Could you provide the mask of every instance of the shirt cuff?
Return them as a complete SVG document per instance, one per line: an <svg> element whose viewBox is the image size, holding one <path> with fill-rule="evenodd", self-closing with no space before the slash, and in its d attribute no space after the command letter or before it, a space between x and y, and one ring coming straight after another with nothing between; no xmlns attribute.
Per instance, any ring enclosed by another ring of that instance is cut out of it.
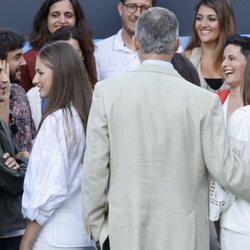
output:
<svg viewBox="0 0 250 250"><path fill-rule="evenodd" d="M36 222L42 226L48 221L48 217L43 216L40 214L39 213L35 220L38 221Z"/></svg>

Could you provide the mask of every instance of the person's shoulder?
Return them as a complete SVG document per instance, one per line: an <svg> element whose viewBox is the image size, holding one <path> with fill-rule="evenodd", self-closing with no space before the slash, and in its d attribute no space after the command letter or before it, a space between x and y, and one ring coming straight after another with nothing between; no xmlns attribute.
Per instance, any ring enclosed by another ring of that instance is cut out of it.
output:
<svg viewBox="0 0 250 250"><path fill-rule="evenodd" d="M187 57L190 58L192 53L192 52L191 48L190 50L186 50L182 53Z"/></svg>
<svg viewBox="0 0 250 250"><path fill-rule="evenodd" d="M228 134L229 134L238 138L248 138L249 131L250 127L250 107L249 105L240 108L233 112L228 122L227 128Z"/></svg>
<svg viewBox="0 0 250 250"><path fill-rule="evenodd" d="M202 104L204 105L199 105L202 110L205 106L206 107L205 109L212 105L212 104L218 106L216 105L221 105L220 100L217 94L214 93L203 88L185 80L185 79L182 80L186 82L186 83L179 86L179 91L183 93L184 95L188 96L188 101L189 99L192 103L193 101L196 103Z"/></svg>
<svg viewBox="0 0 250 250"><path fill-rule="evenodd" d="M38 51L36 49L32 48L30 49L24 53L24 56L30 56L37 55Z"/></svg>
<svg viewBox="0 0 250 250"><path fill-rule="evenodd" d="M23 87L18 84L14 83L11 83L11 94L18 95L26 95L26 93Z"/></svg>
<svg viewBox="0 0 250 250"><path fill-rule="evenodd" d="M48 115L47 117L49 120L60 119L64 116L64 110L63 109L59 109L55 111Z"/></svg>
<svg viewBox="0 0 250 250"><path fill-rule="evenodd" d="M52 129L57 128L58 132L60 130L60 126L62 125L64 114L62 109L58 109L45 117L42 124L41 129L43 131L51 130Z"/></svg>
<svg viewBox="0 0 250 250"><path fill-rule="evenodd" d="M65 121L66 112L67 113L71 113L73 116L78 113L77 112L75 108L71 104L70 108L61 108L54 111L45 118L45 120L50 121L48 122L54 123L59 121L60 123Z"/></svg>
<svg viewBox="0 0 250 250"><path fill-rule="evenodd" d="M99 51L105 49L109 47L112 47L112 43L113 44L115 39L117 35L118 34L115 34L109 37L96 42L95 44L96 46L96 50Z"/></svg>
<svg viewBox="0 0 250 250"><path fill-rule="evenodd" d="M27 93L27 95L29 98L36 97L40 97L39 92L39 87L37 86L32 87Z"/></svg>
<svg viewBox="0 0 250 250"><path fill-rule="evenodd" d="M231 117L233 118L231 119L241 119L242 121L245 120L250 126L250 105L245 106L241 107L240 108L234 111Z"/></svg>
<svg viewBox="0 0 250 250"><path fill-rule="evenodd" d="M123 75L119 75L117 76L113 76L97 82L95 86L95 90L97 88L105 88L109 86L110 85L115 84L120 82L121 78L123 78Z"/></svg>
<svg viewBox="0 0 250 250"><path fill-rule="evenodd" d="M35 49L32 48L30 49L23 54L23 56L25 60L27 65L31 65L35 64L36 57L38 53L39 52Z"/></svg>
<svg viewBox="0 0 250 250"><path fill-rule="evenodd" d="M130 84L128 83L134 82L134 74L132 77L131 74L133 74L133 70L132 72L120 73L122 74L112 76L103 80L97 82L95 86L95 92L104 92L108 94L108 93L116 91L122 88L122 85L123 87L125 83L127 87Z"/></svg>
<svg viewBox="0 0 250 250"><path fill-rule="evenodd" d="M186 50L183 52L189 59L198 57L198 59L201 55L201 49L200 47L196 47L191 49Z"/></svg>

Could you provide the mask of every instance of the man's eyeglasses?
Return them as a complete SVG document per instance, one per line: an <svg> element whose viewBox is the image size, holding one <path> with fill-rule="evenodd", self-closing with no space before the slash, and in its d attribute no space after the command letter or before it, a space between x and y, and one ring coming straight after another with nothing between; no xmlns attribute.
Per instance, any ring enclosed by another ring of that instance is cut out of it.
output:
<svg viewBox="0 0 250 250"><path fill-rule="evenodd" d="M138 8L140 8L140 12L143 13L149 9L150 7L151 9L151 6L145 5L137 6L139 5L133 4L127 4L123 3L123 4L128 12L131 14L135 13L136 11L137 13Z"/></svg>

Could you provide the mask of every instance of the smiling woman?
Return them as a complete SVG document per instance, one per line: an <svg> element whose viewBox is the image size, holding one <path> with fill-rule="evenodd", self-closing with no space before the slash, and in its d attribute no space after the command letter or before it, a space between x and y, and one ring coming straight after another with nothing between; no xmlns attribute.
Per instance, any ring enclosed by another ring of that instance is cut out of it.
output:
<svg viewBox="0 0 250 250"><path fill-rule="evenodd" d="M236 33L236 25L233 11L229 2L229 0L201 0L196 7L195 17L193 23L192 32L189 44L187 46L185 53L190 59L198 71L201 83L201 87L205 88L211 91L215 91L219 89L223 89L229 87L225 84L223 84L223 75L220 66L225 42L228 36Z"/></svg>
<svg viewBox="0 0 250 250"><path fill-rule="evenodd" d="M40 89L40 97L43 98L47 98L49 94L52 83L52 70L38 57L36 60L36 73L34 77L33 82L37 84L37 85Z"/></svg>
<svg viewBox="0 0 250 250"><path fill-rule="evenodd" d="M223 56L222 68L226 80L230 86L230 89L219 92L227 122L227 127L228 141L231 149L241 160L244 164L246 168L249 168L250 154L250 140L249 136L250 120L250 95L249 91L250 47L250 38L237 35L235 35L228 38ZM210 199L210 206L213 210L212 216L216 214L217 218L209 216L211 220L217 220L220 216L220 231L221 250L238 249L248 249L250 244L250 228L249 224L250 216L250 203L237 197L235 197L227 190L222 189L217 182L213 179L214 185L213 191L214 195L214 201L218 204L223 204L216 207ZM226 210L222 208L226 206Z"/></svg>
<svg viewBox="0 0 250 250"><path fill-rule="evenodd" d="M72 5L68 0L64 0L64 1L54 3L50 8L47 20L47 23L48 29L50 33L54 33L55 31L63 26L70 26L68 25L75 26L75 25L76 20L74 10Z"/></svg>
<svg viewBox="0 0 250 250"><path fill-rule="evenodd" d="M95 68L95 63L93 54L94 50L94 45L92 40L92 36L91 32L86 23L85 16L80 4L77 0L45 0L40 8L37 13L34 20L33 26L33 30L31 35L30 44L32 48L24 54L27 66L22 68L22 79L21 84L25 89L26 91L33 87L32 80L35 74L35 61L37 52L41 47L47 43L51 36L55 31L63 26L75 26L78 30L80 34L84 34L85 39L84 40L85 56L87 62L86 66L89 71Z"/></svg>
<svg viewBox="0 0 250 250"><path fill-rule="evenodd" d="M237 35L232 35L227 40L222 59L221 69L223 70L225 80L230 87L228 90L223 90L218 92L222 102L224 111L225 121L227 122L234 111L242 106L243 102L242 103L241 90L241 85L245 68L247 58L250 54L250 38L248 37Z"/></svg>

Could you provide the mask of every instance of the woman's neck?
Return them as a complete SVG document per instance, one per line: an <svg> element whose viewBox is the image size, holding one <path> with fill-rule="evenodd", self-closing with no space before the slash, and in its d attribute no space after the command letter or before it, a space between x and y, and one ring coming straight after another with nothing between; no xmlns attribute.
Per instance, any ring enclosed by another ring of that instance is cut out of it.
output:
<svg viewBox="0 0 250 250"><path fill-rule="evenodd" d="M227 112L227 119L228 121L230 117L235 110L239 108L243 105L243 103L241 95L240 86L236 86L238 87L230 87L230 91L228 103Z"/></svg>
<svg viewBox="0 0 250 250"><path fill-rule="evenodd" d="M239 85L235 86L230 87L230 95L234 98L238 98L236 99L240 98L241 100L241 86Z"/></svg>
<svg viewBox="0 0 250 250"><path fill-rule="evenodd" d="M220 65L218 65L217 60L216 48L216 44L214 43L209 43L211 44L205 43L207 44L202 44L201 49L201 71L204 78L223 78L223 76Z"/></svg>

